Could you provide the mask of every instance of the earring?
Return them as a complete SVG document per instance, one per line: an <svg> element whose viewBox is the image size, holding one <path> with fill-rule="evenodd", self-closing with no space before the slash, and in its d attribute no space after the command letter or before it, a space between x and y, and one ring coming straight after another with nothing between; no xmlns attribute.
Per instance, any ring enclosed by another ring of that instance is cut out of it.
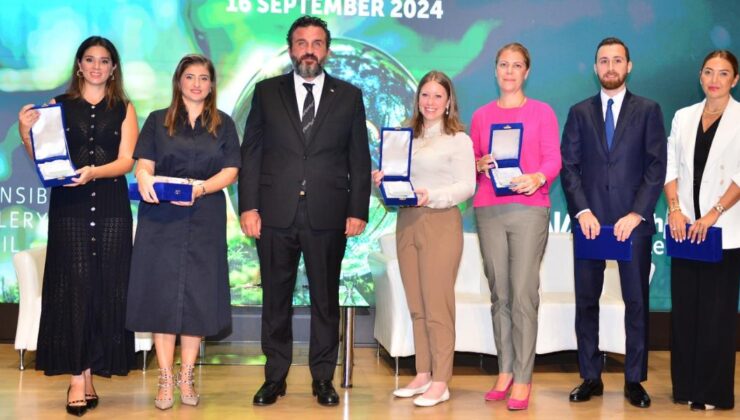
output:
<svg viewBox="0 0 740 420"><path fill-rule="evenodd" d="M449 107L446 107L445 111L445 115L449 115Z"/></svg>
<svg viewBox="0 0 740 420"><path fill-rule="evenodd" d="M115 75L113 74L111 74L110 80L113 81L115 80Z"/></svg>
<svg viewBox="0 0 740 420"><path fill-rule="evenodd" d="M78 69L76 73L76 75L80 78L84 77L83 76L83 74L81 70L81 69Z"/></svg>

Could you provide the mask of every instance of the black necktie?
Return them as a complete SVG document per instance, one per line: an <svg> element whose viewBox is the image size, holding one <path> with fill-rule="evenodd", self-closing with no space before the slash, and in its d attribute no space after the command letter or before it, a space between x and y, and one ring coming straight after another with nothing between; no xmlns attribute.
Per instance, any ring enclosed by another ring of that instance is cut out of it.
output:
<svg viewBox="0 0 740 420"><path fill-rule="evenodd" d="M303 105L302 118L301 116L302 126L302 130L306 139L308 139L312 127L314 122L315 114L315 105L314 96L312 90L314 84L308 83L303 83L303 85L307 90L307 94Z"/></svg>

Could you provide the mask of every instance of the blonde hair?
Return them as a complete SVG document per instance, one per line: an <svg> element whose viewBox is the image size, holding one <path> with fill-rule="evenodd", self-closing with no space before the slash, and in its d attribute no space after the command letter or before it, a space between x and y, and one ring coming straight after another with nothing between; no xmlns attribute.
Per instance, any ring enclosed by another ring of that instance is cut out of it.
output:
<svg viewBox="0 0 740 420"><path fill-rule="evenodd" d="M495 63L498 64L500 56L504 51L509 50L520 53L524 58L526 69L529 69L531 64L530 55L528 50L525 46L520 43L516 42L512 42L505 45L499 49L496 55Z"/></svg>
<svg viewBox="0 0 740 420"><path fill-rule="evenodd" d="M453 84L450 78L441 71L433 70L422 77L418 85L414 101L412 117L408 120L407 125L413 129L415 137L421 137L424 128L423 121L423 117L419 110L419 99L422 87L427 83L431 81L437 82L445 89L449 99L449 106L443 116L443 132L449 135L453 135L466 129L460 118L458 104Z"/></svg>

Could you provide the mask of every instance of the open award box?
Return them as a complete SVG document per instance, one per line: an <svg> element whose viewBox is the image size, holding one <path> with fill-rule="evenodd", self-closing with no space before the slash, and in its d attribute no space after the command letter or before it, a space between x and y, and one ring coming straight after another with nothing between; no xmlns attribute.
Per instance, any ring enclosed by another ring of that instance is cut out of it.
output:
<svg viewBox="0 0 740 420"><path fill-rule="evenodd" d="M62 104L34 107L39 113L40 117L32 127L30 132L35 166L40 179L44 187L53 187L73 183L72 179L76 174L76 169L71 161L65 131Z"/></svg>
<svg viewBox="0 0 740 420"><path fill-rule="evenodd" d="M492 124L490 132L489 151L493 158L494 167L488 170L490 177L496 196L517 195L512 189L511 179L523 175L520 165L520 157L522 144L523 128L523 123L509 123L505 124Z"/></svg>
<svg viewBox="0 0 740 420"><path fill-rule="evenodd" d="M693 243L687 238L681 242L677 242L673 237L670 232L666 233L667 254L673 258L679 258L712 263L720 262L722 259L722 228L716 227L708 227L705 241ZM691 225L686 224L686 229L687 233Z"/></svg>
<svg viewBox="0 0 740 420"><path fill-rule="evenodd" d="M191 179L161 176L154 176L155 180L153 187L159 201L181 201L188 202L192 200L193 180ZM142 198L138 188L138 183L131 183L129 186L129 198L132 200L141 200Z"/></svg>
<svg viewBox="0 0 740 420"><path fill-rule="evenodd" d="M411 156L413 137L413 130L409 128L390 128L386 127L381 129L380 142L380 155L379 168L385 173L380 188L384 202L388 206L415 206L418 200L410 180Z"/></svg>

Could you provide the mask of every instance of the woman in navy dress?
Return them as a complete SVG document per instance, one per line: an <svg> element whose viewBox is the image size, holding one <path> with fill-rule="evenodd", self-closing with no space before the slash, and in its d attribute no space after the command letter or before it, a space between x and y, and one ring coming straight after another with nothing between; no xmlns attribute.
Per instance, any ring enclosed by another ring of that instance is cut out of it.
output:
<svg viewBox="0 0 740 420"><path fill-rule="evenodd" d="M152 331L160 372L158 393L154 405L162 410L172 407L175 381L179 387L182 404L197 405L199 400L193 381L193 370L202 337L214 335L231 325L231 315L228 276L226 232L226 198L223 189L235 181L240 165L239 142L233 119L216 108L216 76L212 61L201 55L187 55L179 63L173 76L173 94L169 108L151 112L143 127L133 157L138 160L135 173L143 200L139 204L137 232L133 250L126 326L132 331ZM194 184L192 200L180 202L159 201L153 187L154 175L192 179ZM176 380L172 372L176 336L180 335L181 369Z"/></svg>
<svg viewBox="0 0 740 420"><path fill-rule="evenodd" d="M51 188L47 250L43 284L41 316L35 367L48 375L72 374L67 395L67 412L80 416L98 405L99 398L93 385L92 374L108 377L112 375L126 375L134 364L134 334L125 330L124 325L132 241L132 219L125 175L135 164L132 156L138 132L138 126L134 108L124 93L121 67L118 53L114 45L106 38L93 36L82 42L77 51L70 84L66 93L51 101L62 105L69 152L78 174L73 184ZM26 105L19 114L19 130L27 151L32 158L29 129L39 118L39 112Z"/></svg>

